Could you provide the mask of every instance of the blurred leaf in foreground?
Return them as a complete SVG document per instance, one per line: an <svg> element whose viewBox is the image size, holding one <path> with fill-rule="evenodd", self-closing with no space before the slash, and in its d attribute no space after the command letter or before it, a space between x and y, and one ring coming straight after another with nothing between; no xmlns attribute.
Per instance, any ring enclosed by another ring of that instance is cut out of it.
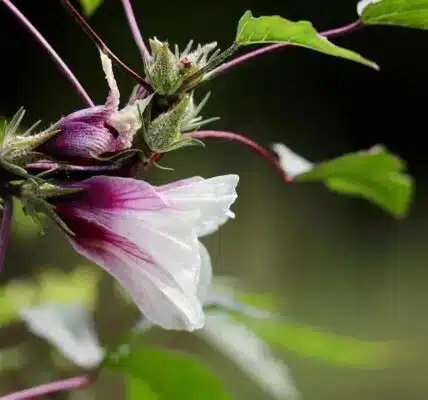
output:
<svg viewBox="0 0 428 400"><path fill-rule="evenodd" d="M31 332L45 339L62 353L67 358L77 365L81 367L90 369L98 366L102 360L104 353L98 341L98 338L93 325L91 317L86 309L78 305L51 304L46 303L39 306L25 308L20 312L21 317Z"/></svg>
<svg viewBox="0 0 428 400"><path fill-rule="evenodd" d="M107 357L105 366L125 376L140 380L149 387L150 391L156 395L155 399L170 400L180 399L193 400L225 400L230 398L223 389L220 379L212 373L202 364L184 354L167 350L142 348L135 348L123 345Z"/></svg>
<svg viewBox="0 0 428 400"><path fill-rule="evenodd" d="M38 297L38 289L36 284L31 281L20 281L13 281L0 288L0 326L6 325L19 319L19 314L22 308L30 305L36 301Z"/></svg>
<svg viewBox="0 0 428 400"><path fill-rule="evenodd" d="M293 380L285 363L274 357L267 344L244 324L234 319L223 312L219 311L212 311L207 313L207 318L205 327L197 333L209 343L214 346L238 366L266 393L274 398L291 400L299 397Z"/></svg>
<svg viewBox="0 0 428 400"><path fill-rule="evenodd" d="M149 385L139 379L135 378L131 376L126 377L126 387L127 395L126 400L159 400L160 398L151 390Z"/></svg>
<svg viewBox="0 0 428 400"><path fill-rule="evenodd" d="M262 320L252 319L245 316L238 316L238 320L243 322L252 330L273 347L280 350L291 350L303 356L313 358L317 358L327 363L344 366L372 368L383 368L388 366L392 366L394 361L398 361L398 350L396 342L378 341L366 341L351 337L342 336L327 332L322 331L313 327L286 321L270 320Z"/></svg>
<svg viewBox="0 0 428 400"><path fill-rule="evenodd" d="M40 295L39 293L40 302L50 302L66 304L81 304L90 309L94 306L97 290L97 285L101 275L99 269L84 265L76 266L71 272L65 272L55 269L44 270L39 277Z"/></svg>

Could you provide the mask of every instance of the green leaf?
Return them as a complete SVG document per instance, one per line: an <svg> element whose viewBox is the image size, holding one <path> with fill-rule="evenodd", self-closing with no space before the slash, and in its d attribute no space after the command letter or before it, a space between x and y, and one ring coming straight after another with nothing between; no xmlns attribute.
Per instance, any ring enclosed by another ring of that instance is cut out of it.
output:
<svg viewBox="0 0 428 400"><path fill-rule="evenodd" d="M293 400L300 398L293 379L285 363L280 360L273 353L267 344L242 322L233 318L232 316L220 311L211 311L206 314L207 319L204 329L199 330L197 333L212 346L227 357L267 394L272 398Z"/></svg>
<svg viewBox="0 0 428 400"><path fill-rule="evenodd" d="M28 281L17 281L9 282L6 286L0 288L0 327L19 320L19 314L22 308L31 305L37 297L37 293L38 289L35 283Z"/></svg>
<svg viewBox="0 0 428 400"><path fill-rule="evenodd" d="M328 188L337 193L363 197L371 201L397 217L404 217L408 211L413 191L412 177L403 173L405 166L403 161L380 146L368 150L345 155L316 165L310 170L297 176L296 181L305 182L322 181Z"/></svg>
<svg viewBox="0 0 428 400"><path fill-rule="evenodd" d="M281 350L291 350L305 357L316 358L328 363L343 366L377 368L383 368L389 366L393 366L395 361L399 365L399 357L398 350L401 347L393 342L375 341L365 341L351 337L341 336L331 333L319 330L312 327L285 321L263 320L252 319L247 317L239 317L238 319L246 324L255 333L276 349Z"/></svg>
<svg viewBox="0 0 428 400"><path fill-rule="evenodd" d="M365 24L382 25L389 25L423 29L428 29L428 0L363 0L358 3L357 7L357 11L361 19Z"/></svg>
<svg viewBox="0 0 428 400"><path fill-rule="evenodd" d="M241 18L238 25L237 35L235 40L237 44L244 45L270 43L280 43L293 45L307 48L330 55L347 59L378 69L379 67L373 62L352 51L346 49L335 45L319 34L309 21L302 21L294 22L283 18L279 16L267 16L256 18L253 17L251 12L247 11Z"/></svg>
<svg viewBox="0 0 428 400"><path fill-rule="evenodd" d="M85 16L90 17L98 8L103 2L103 0L80 0L81 5L83 9Z"/></svg>
<svg viewBox="0 0 428 400"><path fill-rule="evenodd" d="M81 304L87 308L92 309L94 305L97 292L97 285L101 275L99 270L91 266L83 265L79 265L70 272L66 273L62 271L53 269L45 270L39 275L40 299L41 302L52 302L64 304Z"/></svg>
<svg viewBox="0 0 428 400"><path fill-rule="evenodd" d="M128 377L132 377L141 381L147 384L152 392L156 394L158 399L167 400L185 399L188 400L227 400L231 398L224 392L220 379L213 374L203 365L183 354L171 351L166 351L158 349L128 348L122 346L115 352L109 355L105 363L106 367Z"/></svg>
<svg viewBox="0 0 428 400"><path fill-rule="evenodd" d="M127 400L159 400L159 397L153 392L148 384L131 376L126 379L127 396Z"/></svg>

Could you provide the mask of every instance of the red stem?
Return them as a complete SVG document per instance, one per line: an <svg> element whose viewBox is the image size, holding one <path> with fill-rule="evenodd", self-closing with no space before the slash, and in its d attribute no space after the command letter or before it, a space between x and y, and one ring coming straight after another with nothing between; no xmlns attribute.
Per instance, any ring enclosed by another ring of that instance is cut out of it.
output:
<svg viewBox="0 0 428 400"><path fill-rule="evenodd" d="M136 80L142 87L151 92L152 90L151 86L139 75L118 58L108 47L100 37L90 26L85 19L70 2L69 0L61 0L64 6L83 29L85 32L101 51L109 57L114 62L126 73L132 78Z"/></svg>
<svg viewBox="0 0 428 400"><path fill-rule="evenodd" d="M10 237L11 231L11 225L13 214L13 200L10 195L6 195L3 199L3 206L4 206L0 228L0 272L2 268L5 260L6 252Z"/></svg>
<svg viewBox="0 0 428 400"><path fill-rule="evenodd" d="M151 56L145 44L140 30L138 26L132 6L131 1L129 0L122 0L122 4L127 18L128 23L130 28L135 42L138 48L143 59L149 61Z"/></svg>
<svg viewBox="0 0 428 400"><path fill-rule="evenodd" d="M0 400L24 400L38 398L44 398L44 396L54 393L72 390L82 388L89 385L93 380L88 376L77 376L75 377L66 379L45 384L13 393L0 397Z"/></svg>
<svg viewBox="0 0 428 400"><path fill-rule="evenodd" d="M75 88L77 92L81 97L90 107L95 106L91 99L78 80L66 64L52 47L43 36L27 18L17 9L11 1L7 0L0 0L13 14L19 21L33 36L42 46L47 51L48 55L52 58L59 68L63 73L69 80Z"/></svg>
<svg viewBox="0 0 428 400"><path fill-rule="evenodd" d="M242 135L230 132L218 131L198 131L194 132L188 133L183 136L189 136L193 138L203 139L207 138L222 139L227 139L236 141L248 147L268 162L279 174L284 181L288 183L292 181L286 174L275 157L266 149L262 146L250 139Z"/></svg>

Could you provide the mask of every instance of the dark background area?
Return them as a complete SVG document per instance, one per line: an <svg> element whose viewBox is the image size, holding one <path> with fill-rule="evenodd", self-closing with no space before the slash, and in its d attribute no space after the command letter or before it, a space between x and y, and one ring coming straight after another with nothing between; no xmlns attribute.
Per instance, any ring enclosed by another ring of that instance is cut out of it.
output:
<svg viewBox="0 0 428 400"><path fill-rule="evenodd" d="M212 127L243 133L267 146L272 142L283 142L308 159L318 161L381 143L406 160L416 181L415 202L407 219L399 222L365 201L335 196L317 185L302 186L284 185L265 163L237 144L210 142L205 150L191 148L170 155L163 163L175 168L175 173L154 171L147 177L157 182L193 175L209 176L224 173L238 173L241 177L235 220L207 241L218 273L241 277L254 291L280 294L284 301L284 313L300 321L339 333L369 339L418 339L419 351L403 349L407 362L380 372L330 366L310 359L302 359L291 352L287 355L298 386L308 399L426 399L428 395L426 356L426 319L428 250L426 244L427 221L428 217L425 151L426 95L428 87L428 32L387 27L370 27L335 40L337 44L356 51L380 65L379 72L358 64L299 48L289 48L266 55L234 68L211 83L212 97L205 111L206 116L222 116ZM293 20L309 19L319 31L351 23L356 18L355 1L277 1L271 0L198 2L194 1L165 3L135 0L134 7L145 38L154 37L184 46L190 38L202 43L217 40L221 48L226 48L234 38L237 21L248 8L255 16L277 14ZM0 6L0 47L2 56L0 114L9 119L21 104L27 108L26 122L41 119L46 125L83 106L81 100L47 55L5 8ZM22 0L15 2L65 60L97 103L102 104L108 93L96 48L56 0L37 1ZM20 235L20 227L15 225L15 238L8 254L4 279L31 274L41 268L72 268L76 261L70 248L53 233L45 237ZM142 64L118 0L107 0L90 20L91 25L121 59L142 75ZM118 70L117 77L125 102L134 83ZM242 387L243 377L236 377L231 387ZM250 396L243 388L236 391L238 398Z"/></svg>

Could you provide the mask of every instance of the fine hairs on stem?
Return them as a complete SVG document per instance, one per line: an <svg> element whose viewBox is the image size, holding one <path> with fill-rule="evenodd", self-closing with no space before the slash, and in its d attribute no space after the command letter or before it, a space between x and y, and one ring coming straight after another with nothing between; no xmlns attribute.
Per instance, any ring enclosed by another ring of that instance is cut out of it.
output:
<svg viewBox="0 0 428 400"><path fill-rule="evenodd" d="M59 68L67 78L71 82L74 87L76 91L87 104L90 107L95 106L91 99L78 80L66 64L52 47L42 35L34 26L19 10L10 0L0 0L12 13L18 20L32 35L41 45L46 51L48 55L52 58Z"/></svg>
<svg viewBox="0 0 428 400"><path fill-rule="evenodd" d="M130 68L117 57L108 47L100 37L90 26L85 19L70 2L69 0L61 0L64 7L68 10L71 15L79 24L92 41L96 44L99 49L105 54L114 62L126 73L133 79L137 81L143 88L149 91L153 91L152 90L151 86L138 74Z"/></svg>

